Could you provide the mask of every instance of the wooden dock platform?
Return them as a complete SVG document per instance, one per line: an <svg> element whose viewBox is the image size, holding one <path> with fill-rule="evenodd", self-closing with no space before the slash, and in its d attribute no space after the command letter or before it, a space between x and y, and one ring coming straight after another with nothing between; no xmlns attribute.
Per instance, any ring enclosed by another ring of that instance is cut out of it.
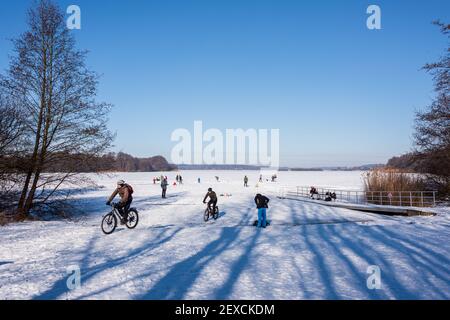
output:
<svg viewBox="0 0 450 320"><path fill-rule="evenodd" d="M287 195L279 198L301 201L315 204L320 205L342 208L359 211L374 213L393 216L434 216L435 213L427 211L422 208L408 207L400 207L377 205L364 205L352 203L329 201L319 200L309 199L311 198L292 196Z"/></svg>

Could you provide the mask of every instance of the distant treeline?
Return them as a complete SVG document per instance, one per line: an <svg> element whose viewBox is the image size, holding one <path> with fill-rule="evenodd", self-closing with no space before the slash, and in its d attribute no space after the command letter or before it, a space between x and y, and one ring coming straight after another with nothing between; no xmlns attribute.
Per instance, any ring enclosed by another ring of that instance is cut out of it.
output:
<svg viewBox="0 0 450 320"><path fill-rule="evenodd" d="M113 170L117 171L126 172L140 172L163 171L172 171L177 169L177 166L168 162L163 156L158 156L146 158L137 158L122 152L115 154L113 153L106 156L106 159L112 161L113 165Z"/></svg>
<svg viewBox="0 0 450 320"><path fill-rule="evenodd" d="M219 165L216 164L212 165L178 165L178 170L260 170L269 169L266 167L251 165L227 165L229 164ZM293 168L287 167L279 167L277 171L361 171L370 170L375 168L384 167L384 164L369 164L365 165L352 167L314 167L310 168L294 167Z"/></svg>
<svg viewBox="0 0 450 320"><path fill-rule="evenodd" d="M438 176L444 177L448 177L450 174L450 148L447 147L447 150L443 150L440 152L413 152L394 157L388 160L386 167L391 168L399 169L406 171L418 173L431 174Z"/></svg>
<svg viewBox="0 0 450 320"><path fill-rule="evenodd" d="M414 172L419 172L421 171L421 167L418 162L418 155L416 155L412 153L408 153L403 155L393 157L389 159L386 166L390 168L402 169L402 170Z"/></svg>
<svg viewBox="0 0 450 320"><path fill-rule="evenodd" d="M141 172L164 171L170 171L178 169L175 165L171 164L162 156L157 156L145 158L137 158L125 153L120 152L118 153L110 153L100 156L95 156L83 154L76 154L54 153L48 155L53 161L49 162L42 168L42 172L51 173L65 173L69 172L76 173L103 172ZM0 165L10 168L9 172L21 172L27 165L29 161L29 157L16 157L0 158Z"/></svg>
<svg viewBox="0 0 450 320"><path fill-rule="evenodd" d="M324 169L320 168L293 168L289 169L289 171L324 171Z"/></svg>
<svg viewBox="0 0 450 320"><path fill-rule="evenodd" d="M222 164L224 165L214 164L210 165L204 164L181 164L176 167L181 170L261 170L262 168L261 166L247 165L236 165Z"/></svg>
<svg viewBox="0 0 450 320"><path fill-rule="evenodd" d="M134 157L128 154L121 152L117 153L110 153L103 156L95 159L96 166L100 166L103 171L135 172L169 171L176 170L177 166L169 163L163 156L157 156L142 158ZM91 172L91 168L89 165L81 168L80 169L84 172ZM57 169L63 169L62 167Z"/></svg>
<svg viewBox="0 0 450 320"><path fill-rule="evenodd" d="M362 171L371 170L377 168L384 167L384 164L368 164L366 165L357 166L349 167L326 167L306 168L292 168L288 170L292 171Z"/></svg>

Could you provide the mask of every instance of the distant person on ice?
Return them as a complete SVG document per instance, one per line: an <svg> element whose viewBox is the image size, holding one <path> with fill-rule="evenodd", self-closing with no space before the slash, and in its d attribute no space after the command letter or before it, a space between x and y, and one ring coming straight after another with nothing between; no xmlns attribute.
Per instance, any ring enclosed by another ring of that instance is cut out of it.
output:
<svg viewBox="0 0 450 320"><path fill-rule="evenodd" d="M314 196L314 195L318 195L318 192L316 188L312 186L310 190L310 196L313 200Z"/></svg>
<svg viewBox="0 0 450 320"><path fill-rule="evenodd" d="M218 200L217 197L216 193L211 189L213 188L209 188L208 191L203 200L203 203L206 203L206 201L209 197L209 200L207 204L209 209L213 211L214 213L214 210L217 205Z"/></svg>
<svg viewBox="0 0 450 320"><path fill-rule="evenodd" d="M254 200L258 210L258 222L257 227L261 227L264 228L267 226L266 211L267 210L270 199L260 194L257 194Z"/></svg>
<svg viewBox="0 0 450 320"><path fill-rule="evenodd" d="M110 197L106 203L109 206L118 193L121 199L119 203L116 206L121 216L122 216L121 223L124 224L127 222L128 215L128 211L131 205L133 199L132 196L133 192L133 188L122 180L117 181L117 187Z"/></svg>
<svg viewBox="0 0 450 320"><path fill-rule="evenodd" d="M244 187L248 187L248 178L246 175L244 178Z"/></svg>
<svg viewBox="0 0 450 320"><path fill-rule="evenodd" d="M166 194L168 183L167 178L162 178L164 179L161 179L162 197L162 198L166 198Z"/></svg>

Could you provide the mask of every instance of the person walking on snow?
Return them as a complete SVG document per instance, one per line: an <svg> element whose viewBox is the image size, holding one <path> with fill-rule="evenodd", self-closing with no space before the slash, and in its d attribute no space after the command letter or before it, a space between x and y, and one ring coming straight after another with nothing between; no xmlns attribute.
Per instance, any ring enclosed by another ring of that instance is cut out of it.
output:
<svg viewBox="0 0 450 320"><path fill-rule="evenodd" d="M258 210L258 222L257 227L261 228L260 227L264 228L267 226L266 211L267 210L270 199L260 194L257 194L254 199Z"/></svg>
<svg viewBox="0 0 450 320"><path fill-rule="evenodd" d="M244 178L244 187L248 187L248 178L246 175Z"/></svg>
<svg viewBox="0 0 450 320"><path fill-rule="evenodd" d="M167 178L163 178L161 181L162 194L162 198L166 198L166 194L168 183Z"/></svg>

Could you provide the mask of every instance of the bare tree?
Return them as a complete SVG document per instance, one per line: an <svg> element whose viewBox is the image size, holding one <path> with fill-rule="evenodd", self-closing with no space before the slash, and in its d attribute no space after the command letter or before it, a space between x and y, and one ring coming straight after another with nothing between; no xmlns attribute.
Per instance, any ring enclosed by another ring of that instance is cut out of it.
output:
<svg viewBox="0 0 450 320"><path fill-rule="evenodd" d="M5 95L0 86L0 210L10 207L14 202L14 190L16 185L20 179L18 172L18 156L22 150L22 148L24 141L24 133L21 114L18 110L14 108L14 104Z"/></svg>
<svg viewBox="0 0 450 320"><path fill-rule="evenodd" d="M438 62L425 65L424 69L431 74L433 78L436 96L431 105L423 112L418 112L416 116L416 126L415 141L422 171L430 173L430 178L440 186L443 194L450 195L450 46ZM450 25L437 21L433 23L439 27L442 33L449 38L450 34Z"/></svg>
<svg viewBox="0 0 450 320"><path fill-rule="evenodd" d="M18 141L23 133L23 127L21 119L22 117L19 110L15 108L13 103L6 97L4 93L0 92L0 157L4 158L11 155L17 150L18 146Z"/></svg>
<svg viewBox="0 0 450 320"><path fill-rule="evenodd" d="M111 105L96 102L98 75L87 68L85 64L86 52L76 50L74 37L66 27L62 10L50 0L41 0L28 13L28 30L14 41L15 55L11 60L9 70L2 84L14 100L20 102L20 108L24 116L23 121L27 136L31 142L23 156L24 173L23 184L17 207L20 214L26 216L35 205L48 203L64 184L86 182L77 176L76 163L67 164L65 173L47 173L48 165L66 161L63 155L82 154L86 157L95 157L101 155L111 144L113 137L106 127L107 118Z"/></svg>

